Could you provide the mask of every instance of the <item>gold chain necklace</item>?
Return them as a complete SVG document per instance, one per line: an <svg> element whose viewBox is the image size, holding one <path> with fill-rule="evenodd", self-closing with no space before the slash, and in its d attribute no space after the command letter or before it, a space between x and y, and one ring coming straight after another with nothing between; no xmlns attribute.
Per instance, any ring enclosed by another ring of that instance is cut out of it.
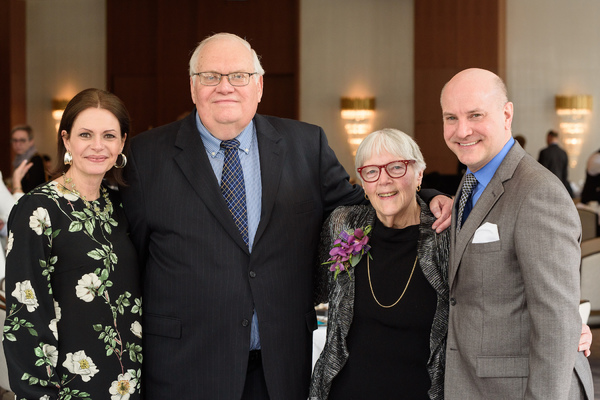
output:
<svg viewBox="0 0 600 400"><path fill-rule="evenodd" d="M77 189L71 178L68 178L63 172L63 179L65 184L62 185L63 187L81 199L86 207L87 208L96 214L96 216L103 216L105 220L112 209L112 202L110 201L107 189L101 185L100 188L101 194L105 201L105 206L103 210L100 210L99 206L95 203L93 204L88 201L85 196L80 193ZM70 184L71 188L69 188L65 185Z"/></svg>
<svg viewBox="0 0 600 400"><path fill-rule="evenodd" d="M417 263L418 257L418 255L417 255L410 275L405 287L400 297L393 304L386 306L381 304L376 297L373 290L371 280L370 274L369 257L367 257L368 278L371 291L373 297L379 306L383 307L384 308L391 308L395 306L401 300L405 293L408 287L411 280Z"/></svg>

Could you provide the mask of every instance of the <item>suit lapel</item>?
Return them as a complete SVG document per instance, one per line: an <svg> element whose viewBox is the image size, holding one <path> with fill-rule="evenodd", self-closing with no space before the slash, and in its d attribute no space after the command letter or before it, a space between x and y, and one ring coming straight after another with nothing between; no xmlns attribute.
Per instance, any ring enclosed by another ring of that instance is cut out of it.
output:
<svg viewBox="0 0 600 400"><path fill-rule="evenodd" d="M451 238L451 260L449 268L449 283L451 287L461 262L465 250L469 243L471 242L476 230L480 227L491 210L504 193L504 183L511 179L520 161L526 153L524 151L516 141L496 171L493 177L478 200L458 234L456 234L456 227L457 201L455 200L453 215ZM459 193L464 181L464 175L459 188ZM455 199L459 198L458 192Z"/></svg>
<svg viewBox="0 0 600 400"><path fill-rule="evenodd" d="M270 219L279 187L284 158L286 151L285 141L281 134L262 116L257 114L254 119L256 127L259 151L262 189L261 216L254 241L255 248Z"/></svg>
<svg viewBox="0 0 600 400"><path fill-rule="evenodd" d="M174 156L174 160L196 193L202 201L236 243L243 249L248 250L235 224L221 192L218 182L215 176L207 154L199 133L195 125L195 113L191 113L182 123L175 139L175 147L181 151Z"/></svg>

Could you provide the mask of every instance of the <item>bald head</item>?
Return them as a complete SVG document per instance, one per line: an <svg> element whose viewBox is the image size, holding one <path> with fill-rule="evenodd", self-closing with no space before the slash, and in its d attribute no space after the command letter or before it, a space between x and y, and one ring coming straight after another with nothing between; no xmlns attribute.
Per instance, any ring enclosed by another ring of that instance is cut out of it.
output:
<svg viewBox="0 0 600 400"><path fill-rule="evenodd" d="M477 68L469 68L458 73L449 81L445 84L442 90L440 100L442 102L446 89L458 85L470 85L475 87L479 87L483 90L487 92L489 96L495 96L499 107L503 107L508 101L507 91L506 86L500 77L488 70Z"/></svg>
<svg viewBox="0 0 600 400"><path fill-rule="evenodd" d="M513 113L513 104L508 102L506 87L502 80L495 74L484 69L472 68L461 71L455 75L444 87L441 94L441 102L444 124L444 138L448 146L457 156L461 162L468 166L471 171L475 172L487 164L494 156L500 152L511 136L511 128Z"/></svg>

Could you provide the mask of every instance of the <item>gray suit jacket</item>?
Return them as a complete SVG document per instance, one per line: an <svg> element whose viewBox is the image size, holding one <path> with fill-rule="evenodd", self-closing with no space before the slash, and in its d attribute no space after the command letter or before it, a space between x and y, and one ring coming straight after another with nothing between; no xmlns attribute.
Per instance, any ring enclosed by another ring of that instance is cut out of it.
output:
<svg viewBox="0 0 600 400"><path fill-rule="evenodd" d="M578 310L580 287L579 273L580 251L579 243L581 228L577 212L562 183L515 143L501 164L457 235L454 217L451 230L451 252L449 266L450 310L445 387L446 399L568 399L593 398L592 378L588 362L577 350L581 329L581 322ZM499 240L473 243L476 232L485 223L497 225Z"/></svg>

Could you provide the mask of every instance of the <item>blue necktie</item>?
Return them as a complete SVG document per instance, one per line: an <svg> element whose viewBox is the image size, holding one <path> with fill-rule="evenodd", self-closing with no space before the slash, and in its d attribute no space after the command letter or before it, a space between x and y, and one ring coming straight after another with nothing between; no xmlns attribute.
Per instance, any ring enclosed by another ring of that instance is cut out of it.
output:
<svg viewBox="0 0 600 400"><path fill-rule="evenodd" d="M466 175L465 180L463 184L461 195L458 206L457 225L456 223L458 233L461 228L464 221L467 217L470 211L471 207L469 207L465 211L465 207L471 196L473 190L478 183L476 178L470 173Z"/></svg>
<svg viewBox="0 0 600 400"><path fill-rule="evenodd" d="M244 179L238 153L239 141L235 139L222 141L220 146L224 149L225 155L221 183L221 190L235 223L239 230L246 245L248 245L248 225Z"/></svg>

